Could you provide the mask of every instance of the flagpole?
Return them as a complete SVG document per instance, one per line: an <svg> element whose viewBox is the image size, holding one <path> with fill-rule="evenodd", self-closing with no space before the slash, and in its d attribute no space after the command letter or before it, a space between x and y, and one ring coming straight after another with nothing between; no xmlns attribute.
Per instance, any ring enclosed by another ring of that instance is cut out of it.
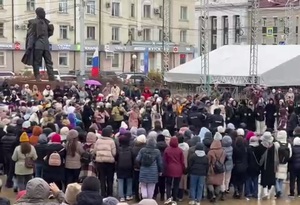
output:
<svg viewBox="0 0 300 205"><path fill-rule="evenodd" d="M80 28L81 26L80 33L80 75L83 77L85 74L85 0L81 0L80 9Z"/></svg>

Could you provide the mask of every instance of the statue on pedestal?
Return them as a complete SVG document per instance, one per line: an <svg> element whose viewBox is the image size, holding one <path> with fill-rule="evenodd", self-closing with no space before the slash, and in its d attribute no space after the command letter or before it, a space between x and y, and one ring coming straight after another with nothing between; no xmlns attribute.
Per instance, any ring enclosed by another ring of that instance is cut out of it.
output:
<svg viewBox="0 0 300 205"><path fill-rule="evenodd" d="M54 26L50 22L50 21L46 19L46 11L40 7L35 10L36 18L29 20L28 25L28 29L26 39L26 51L22 59L23 64L34 66L33 67L34 76L37 81L41 81L40 74L40 68L42 65L42 59L44 59L49 81L55 81L53 70L53 63L50 51L50 46L49 39L53 34L54 30Z"/></svg>

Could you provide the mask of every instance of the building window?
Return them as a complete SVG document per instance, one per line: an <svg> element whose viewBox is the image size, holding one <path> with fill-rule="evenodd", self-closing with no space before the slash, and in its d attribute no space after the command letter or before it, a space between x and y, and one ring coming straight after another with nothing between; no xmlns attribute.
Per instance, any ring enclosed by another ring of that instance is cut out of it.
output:
<svg viewBox="0 0 300 205"><path fill-rule="evenodd" d="M277 27L278 25L278 18L276 17L273 18L274 22L274 27Z"/></svg>
<svg viewBox="0 0 300 205"><path fill-rule="evenodd" d="M224 33L224 36L223 45L228 45L228 33L226 33L228 32Z"/></svg>
<svg viewBox="0 0 300 205"><path fill-rule="evenodd" d="M68 37L68 26L66 25L61 25L59 26L60 30L60 39L67 39Z"/></svg>
<svg viewBox="0 0 300 205"><path fill-rule="evenodd" d="M93 26L87 26L87 39L91 39L94 40L95 38L96 33L95 35L96 32L95 31L95 27Z"/></svg>
<svg viewBox="0 0 300 205"><path fill-rule="evenodd" d="M181 30L180 33L180 42L187 42L187 31L185 30Z"/></svg>
<svg viewBox="0 0 300 205"><path fill-rule="evenodd" d="M235 25L235 29L239 29L240 27L240 16L239 15L235 15L234 17Z"/></svg>
<svg viewBox="0 0 300 205"><path fill-rule="evenodd" d="M159 17L159 18L163 18L163 14L164 10L163 12L163 6L159 6L159 12L160 10Z"/></svg>
<svg viewBox="0 0 300 205"><path fill-rule="evenodd" d="M59 56L59 66L63 66L64 67L69 65L69 53L67 52L60 52L58 56Z"/></svg>
<svg viewBox="0 0 300 205"><path fill-rule="evenodd" d="M228 28L229 27L228 18L226 15L224 18L224 28Z"/></svg>
<svg viewBox="0 0 300 205"><path fill-rule="evenodd" d="M130 17L135 17L135 4L132 3L131 6L131 10Z"/></svg>
<svg viewBox="0 0 300 205"><path fill-rule="evenodd" d="M273 44L277 45L278 43L278 39L277 35L273 35Z"/></svg>
<svg viewBox="0 0 300 205"><path fill-rule="evenodd" d="M262 44L265 45L266 45L266 35L262 35Z"/></svg>
<svg viewBox="0 0 300 205"><path fill-rule="evenodd" d="M299 37L297 33L296 36L295 34L296 40L295 44L298 45L299 43Z"/></svg>
<svg viewBox="0 0 300 205"><path fill-rule="evenodd" d="M186 54L180 54L180 65L186 63Z"/></svg>
<svg viewBox="0 0 300 205"><path fill-rule="evenodd" d="M267 26L267 18L263 18L262 21L262 26L265 27Z"/></svg>
<svg viewBox="0 0 300 205"><path fill-rule="evenodd" d="M95 15L96 11L95 13L96 7L96 2L94 1L88 1L86 6L87 10L87 14L90 14Z"/></svg>
<svg viewBox="0 0 300 205"><path fill-rule="evenodd" d="M112 41L119 41L119 31L120 31L119 27L112 27Z"/></svg>
<svg viewBox="0 0 300 205"><path fill-rule="evenodd" d="M217 18L216 17L212 17L212 29L215 30L217 29Z"/></svg>
<svg viewBox="0 0 300 205"><path fill-rule="evenodd" d="M151 37L150 39L151 33L151 29L147 28L145 29L143 29L143 40L146 41L150 41Z"/></svg>
<svg viewBox="0 0 300 205"><path fill-rule="evenodd" d="M0 23L0 37L4 37L4 23Z"/></svg>
<svg viewBox="0 0 300 205"><path fill-rule="evenodd" d="M35 11L35 0L27 0L27 11Z"/></svg>
<svg viewBox="0 0 300 205"><path fill-rule="evenodd" d="M0 0L0 6L4 7L3 6L3 1L5 0Z"/></svg>
<svg viewBox="0 0 300 205"><path fill-rule="evenodd" d="M112 16L116 16L119 17L120 15L120 3L118 2L113 2L112 5Z"/></svg>
<svg viewBox="0 0 300 205"><path fill-rule="evenodd" d="M298 31L299 25L299 17L297 15L296 20L296 29L295 33L298 34L300 32Z"/></svg>
<svg viewBox="0 0 300 205"><path fill-rule="evenodd" d="M115 53L112 60L112 67L115 68L119 68L119 54L117 53Z"/></svg>
<svg viewBox="0 0 300 205"><path fill-rule="evenodd" d="M144 5L143 8L143 17L146 18L151 18L151 5Z"/></svg>
<svg viewBox="0 0 300 205"><path fill-rule="evenodd" d="M181 6L180 9L180 19L183 20L187 20L187 12L188 8L185 6Z"/></svg>
<svg viewBox="0 0 300 205"><path fill-rule="evenodd" d="M216 45L217 43L217 35L215 33L212 37L212 44Z"/></svg>
<svg viewBox="0 0 300 205"><path fill-rule="evenodd" d="M60 0L59 3L59 12L63 13L67 13L68 11L68 4L67 0Z"/></svg>
<svg viewBox="0 0 300 205"><path fill-rule="evenodd" d="M164 41L164 37L163 32L164 34L163 29L159 29L159 41Z"/></svg>
<svg viewBox="0 0 300 205"><path fill-rule="evenodd" d="M6 62L6 59L5 52L1 51L3 52L0 52L0 66L5 66Z"/></svg>
<svg viewBox="0 0 300 205"><path fill-rule="evenodd" d="M87 67L92 66L93 58L93 52L87 52L86 55L86 66L89 66Z"/></svg>

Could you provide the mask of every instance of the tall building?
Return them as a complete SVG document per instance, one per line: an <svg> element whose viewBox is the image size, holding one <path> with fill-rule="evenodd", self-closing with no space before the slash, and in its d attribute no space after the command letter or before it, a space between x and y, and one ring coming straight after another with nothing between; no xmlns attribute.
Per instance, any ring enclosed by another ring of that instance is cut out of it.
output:
<svg viewBox="0 0 300 205"><path fill-rule="evenodd" d="M299 5L299 1L293 1L296 8L290 8L286 6L287 0L261 0L260 4L258 20L260 26L259 27L258 42L264 45L272 45L285 44L285 34L286 32L290 33L288 44L299 44L299 18L300 14ZM290 26L290 32L287 31ZM288 19L289 23L286 20Z"/></svg>
<svg viewBox="0 0 300 205"><path fill-rule="evenodd" d="M208 25L209 39L209 50L213 50L225 45L240 44L247 43L248 29L248 11L249 5L248 0L209 0L209 7L208 5L209 13L209 21ZM196 10L195 15L196 22L195 26L198 30L198 34L197 47L200 48L201 46L200 30L201 26L201 22L200 20L202 7L200 3L200 0L196 0L195 5Z"/></svg>
<svg viewBox="0 0 300 205"><path fill-rule="evenodd" d="M62 72L66 72L80 69L80 33L84 31L85 37L85 41L86 71L91 67L94 50L98 47L101 59L100 66L100 70L129 71L134 68L138 71L143 68L145 51L149 50L149 69L156 69L160 70L162 66L163 16L163 9L162 0L59 0L17 0L13 6L10 1L0 1L0 69L18 72L22 70L26 67L21 62L25 47L25 38L27 30L27 24L28 20L35 17L35 9L40 6L46 9L47 17L55 27L54 35L50 39L54 68L58 69ZM169 47L171 68L181 64L193 58L196 35L194 27L194 17L195 7L194 0L178 1L171 0L170 7L170 43ZM84 18L85 26L80 26L80 16L79 8L84 1L85 14ZM138 57L135 59L131 58L134 54Z"/></svg>

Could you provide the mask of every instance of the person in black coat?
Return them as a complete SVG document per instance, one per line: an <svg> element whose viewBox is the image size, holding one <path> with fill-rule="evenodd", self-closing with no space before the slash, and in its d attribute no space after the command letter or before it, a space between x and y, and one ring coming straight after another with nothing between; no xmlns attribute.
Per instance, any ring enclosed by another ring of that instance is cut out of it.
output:
<svg viewBox="0 0 300 205"><path fill-rule="evenodd" d="M274 130L274 126L275 122L277 109L273 99L269 99L269 103L267 104L265 108L266 114L266 124L267 128L272 128L270 129Z"/></svg>
<svg viewBox="0 0 300 205"><path fill-rule="evenodd" d="M295 196L295 184L297 181L297 193L299 197L300 195L300 139L299 137L295 137L293 141L292 154L292 156L289 163L290 164L289 169L290 167L290 184L289 182L290 188L290 195L288 196Z"/></svg>
<svg viewBox="0 0 300 205"><path fill-rule="evenodd" d="M214 114L209 117L210 126L210 130L213 131L217 129L217 127L222 126L224 126L224 119L222 115L221 114L221 110L220 108L216 108L214 111Z"/></svg>
<svg viewBox="0 0 300 205"><path fill-rule="evenodd" d="M11 188L13 187L13 183L12 179L14 174L15 164L12 160L12 156L15 148L15 144L17 139L17 137L15 133L15 127L14 127L10 125L6 128L7 133L6 133L3 131L5 134L2 138L1 136L1 144L0 148L2 157L3 155L4 167L4 174L8 175L7 176L6 186L7 188Z"/></svg>
<svg viewBox="0 0 300 205"><path fill-rule="evenodd" d="M45 161L44 159L47 155L48 141L46 134L41 134L39 137L38 143L35 147L36 151L38 157L35 163L35 177L43 178L43 169Z"/></svg>
<svg viewBox="0 0 300 205"><path fill-rule="evenodd" d="M159 176L159 178L158 182L155 187L154 194L153 198L156 199L159 192L160 194L160 200L163 201L164 201L165 191L165 176L161 175L163 176ZM161 153L162 158L165 150L168 146L165 140L165 136L161 134L160 133L157 137L157 149L159 149Z"/></svg>
<svg viewBox="0 0 300 205"><path fill-rule="evenodd" d="M232 155L233 160L234 168L233 167L231 178L232 176L232 182L234 186L234 193L233 197L238 199L242 197L243 192L244 184L246 180L248 164L247 154L247 150L243 137L240 136L236 138L235 143L233 147L233 157Z"/></svg>

